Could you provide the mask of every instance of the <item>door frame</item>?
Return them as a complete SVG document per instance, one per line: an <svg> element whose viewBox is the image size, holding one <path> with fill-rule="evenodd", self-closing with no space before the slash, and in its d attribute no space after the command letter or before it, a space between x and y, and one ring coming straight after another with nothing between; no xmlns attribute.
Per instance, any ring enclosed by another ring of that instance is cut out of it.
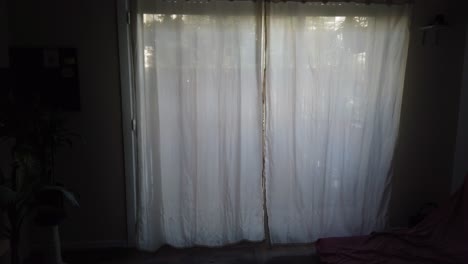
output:
<svg viewBox="0 0 468 264"><path fill-rule="evenodd" d="M135 86L133 70L133 59L132 36L131 23L132 25L131 8L130 0L116 0L116 14L118 37L118 43L120 70L121 101L122 111L122 130L123 136L124 158L126 197L127 229L127 247L135 247L137 243L136 238L136 212L137 208L136 203L136 189L138 161L137 148L137 124L135 102Z"/></svg>

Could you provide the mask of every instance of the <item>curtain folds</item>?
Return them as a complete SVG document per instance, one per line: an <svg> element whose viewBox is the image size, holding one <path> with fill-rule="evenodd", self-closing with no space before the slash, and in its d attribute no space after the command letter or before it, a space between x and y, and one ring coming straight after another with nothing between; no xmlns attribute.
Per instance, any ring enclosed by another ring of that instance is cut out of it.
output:
<svg viewBox="0 0 468 264"><path fill-rule="evenodd" d="M258 241L264 239L262 190L261 186L262 162L262 129L261 96L257 50L258 29L254 2L219 2L197 3L182 1L178 3L157 2L160 8L170 14L143 14L139 34L139 71L143 75L139 78L140 136L140 168L138 226L138 240L140 248L153 250L163 243L181 247L197 245L217 246L244 240Z"/></svg>
<svg viewBox="0 0 468 264"><path fill-rule="evenodd" d="M339 5L303 4L295 2L267 3L262 13L263 5L250 1L180 1L140 0L136 39L136 70L138 129L137 232L138 248L153 251L163 244L184 247L197 245L218 246L245 240L258 241L265 239L264 212L266 208L270 238L273 243L295 243L312 242L320 237L364 234L383 227L386 221L392 155L397 135L408 40L408 5L360 5L343 3Z"/></svg>
<svg viewBox="0 0 468 264"><path fill-rule="evenodd" d="M270 234L273 243L298 243L311 242L321 237L359 235L383 228L386 222L389 193L389 175L394 146L397 136L408 41L408 8L404 6L389 7L385 6L360 7L345 5L340 8L348 14L353 10L366 16L310 16L311 13L321 13L320 7L288 2L270 5L268 19L266 93L266 161L267 201Z"/></svg>

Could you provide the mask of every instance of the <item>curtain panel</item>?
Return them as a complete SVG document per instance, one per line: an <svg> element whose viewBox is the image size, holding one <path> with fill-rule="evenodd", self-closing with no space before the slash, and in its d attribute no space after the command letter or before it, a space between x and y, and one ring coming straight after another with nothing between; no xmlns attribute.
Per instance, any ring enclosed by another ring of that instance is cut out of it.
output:
<svg viewBox="0 0 468 264"><path fill-rule="evenodd" d="M262 184L262 114L258 46L259 34L254 2L218 2L195 3L184 1L170 3L157 1L155 7L164 12L152 14L142 14L138 34L138 85L140 169L138 196L138 242L141 249L153 250L162 244L184 247L198 245L217 246L244 240L259 241L264 239Z"/></svg>
<svg viewBox="0 0 468 264"><path fill-rule="evenodd" d="M391 162L397 135L408 43L409 5L366 5L351 3L330 4L289 2L215 1L178 1L140 0L136 26L136 70L138 130L137 227L138 248L152 251L165 244L181 247L198 245L219 246L244 240L261 241L268 237L272 243L297 243L312 242L321 237L365 234L385 227L390 188Z"/></svg>
<svg viewBox="0 0 468 264"><path fill-rule="evenodd" d="M322 237L360 235L383 229L386 225L392 156L397 136L409 35L408 26L408 8L404 6L365 6L343 5L344 13L349 14L353 10L366 16L319 16L320 8L305 4L289 2L269 5L267 25L266 112L266 152L265 160L268 220L272 243L300 243L311 242Z"/></svg>

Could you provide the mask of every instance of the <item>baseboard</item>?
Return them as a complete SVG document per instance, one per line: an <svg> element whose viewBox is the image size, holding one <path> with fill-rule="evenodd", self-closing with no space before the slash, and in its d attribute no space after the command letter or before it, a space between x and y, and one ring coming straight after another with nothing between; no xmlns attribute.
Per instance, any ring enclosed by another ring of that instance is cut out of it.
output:
<svg viewBox="0 0 468 264"><path fill-rule="evenodd" d="M63 250L70 250L89 249L96 249L117 248L125 248L129 247L129 246L126 240L108 240L106 241L96 241L74 242L68 243L64 242L62 245Z"/></svg>
<svg viewBox="0 0 468 264"><path fill-rule="evenodd" d="M128 244L126 240L103 240L101 241L91 241L69 242L62 242L62 251L87 250L99 249L118 248L131 248L132 246ZM34 250L39 250L44 249L48 247L48 245L40 244L36 244L32 246Z"/></svg>

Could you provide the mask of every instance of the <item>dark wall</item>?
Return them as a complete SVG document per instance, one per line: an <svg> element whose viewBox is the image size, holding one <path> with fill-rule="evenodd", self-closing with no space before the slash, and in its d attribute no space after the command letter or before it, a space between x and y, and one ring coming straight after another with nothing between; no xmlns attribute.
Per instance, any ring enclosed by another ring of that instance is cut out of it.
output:
<svg viewBox="0 0 468 264"><path fill-rule="evenodd" d="M8 65L8 47L7 49L8 43L8 26L7 21L8 23L7 14L7 7L6 0L0 0L0 68L5 67Z"/></svg>
<svg viewBox="0 0 468 264"><path fill-rule="evenodd" d="M465 51L462 82L460 96L459 107L458 124L458 128L454 161L453 175L452 188L452 192L456 191L460 186L463 182L464 178L468 173L468 42L466 37L465 44ZM468 26L466 29L468 34Z"/></svg>
<svg viewBox="0 0 468 264"><path fill-rule="evenodd" d="M390 221L392 225L402 226L407 224L409 215L414 214L425 202L438 202L447 198L450 191L455 137L457 126L457 119L460 85L464 51L465 29L466 1L444 1L432 0L428 1L416 0L414 6L414 13L411 31L411 36L402 107L399 135L399 140L394 159L394 169L393 190L390 211ZM434 43L435 32L427 32L425 45L422 44L422 33L418 28L428 23L438 13L444 14L449 24L447 28L440 31L438 44Z"/></svg>
<svg viewBox="0 0 468 264"><path fill-rule="evenodd" d="M61 229L64 242L85 245L90 242L116 243L127 240L126 225L125 186L122 138L120 89L116 18L116 4L114 0L46 0L42 1L30 0L8 0L9 16L9 36L11 45L65 46L77 48L81 95L81 112L69 114L69 126L84 138L84 144L76 143L71 150L65 149L59 153L57 173L58 177L63 179L64 184L80 194L81 208L70 210L70 215Z"/></svg>

